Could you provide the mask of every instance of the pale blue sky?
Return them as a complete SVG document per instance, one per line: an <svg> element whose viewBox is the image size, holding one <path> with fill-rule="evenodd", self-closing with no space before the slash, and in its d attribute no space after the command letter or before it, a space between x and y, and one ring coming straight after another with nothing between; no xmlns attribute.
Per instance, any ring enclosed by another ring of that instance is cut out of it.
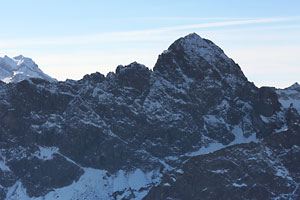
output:
<svg viewBox="0 0 300 200"><path fill-rule="evenodd" d="M5 55L14 56L21 54L33 58L44 72L60 80L70 79L80 79L83 75L97 71L105 74L110 71L114 71L117 65L121 64L125 65L135 61L145 64L148 68L152 68L159 54L178 38L192 32L196 32L203 37L211 40L221 47L225 53L236 61L249 79L259 86L266 85L284 87L300 80L300 1L294 0L285 1L273 0L254 0L242 1L238 0L184 1L145 1L141 0L115 1L52 0L47 1L35 0L9 0L0 0L1 9L0 16L1 21L0 36L0 57Z"/></svg>

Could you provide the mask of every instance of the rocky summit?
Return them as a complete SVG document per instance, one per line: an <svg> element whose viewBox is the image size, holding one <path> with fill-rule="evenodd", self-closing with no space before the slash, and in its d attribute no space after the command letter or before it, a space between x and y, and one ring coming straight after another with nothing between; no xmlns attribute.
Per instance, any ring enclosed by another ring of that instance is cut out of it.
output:
<svg viewBox="0 0 300 200"><path fill-rule="evenodd" d="M91 199L265 199L300 199L300 153L300 116L300 87L297 83L287 89L279 89L268 87L259 88L247 80L240 67L214 43L193 33L177 40L161 54L152 70L141 64L134 62L127 66L118 66L115 71L104 76L98 72L84 76L80 81L68 80L62 82L52 81L44 77L28 78L20 82L10 83L0 82L0 199ZM3 67L0 60L1 72L8 67Z"/></svg>

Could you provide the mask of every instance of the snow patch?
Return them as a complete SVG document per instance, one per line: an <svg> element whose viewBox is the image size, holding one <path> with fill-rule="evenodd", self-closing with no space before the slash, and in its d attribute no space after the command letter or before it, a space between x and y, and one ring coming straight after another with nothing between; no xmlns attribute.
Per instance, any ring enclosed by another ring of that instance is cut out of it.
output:
<svg viewBox="0 0 300 200"><path fill-rule="evenodd" d="M135 195L135 199L141 199L145 196L153 183L158 182L160 178L155 172L151 172L145 173L140 169L136 169L135 171L127 173L122 170L113 175L109 175L107 171L103 170L99 170L90 168L84 168L85 172L79 180L71 185L64 188L56 189L55 191L51 192L45 196L45 199L82 199L84 198L92 200L101 199L113 199L114 192L116 199L120 199L125 198L133 193ZM141 190L142 188L146 188L145 190ZM115 193L118 192L118 194Z"/></svg>
<svg viewBox="0 0 300 200"><path fill-rule="evenodd" d="M195 156L211 153L218 150L223 148L227 146L220 143L216 142L217 143L211 143L206 147L202 147L197 151L189 153L188 153L185 155L191 157Z"/></svg>
<svg viewBox="0 0 300 200"><path fill-rule="evenodd" d="M13 186L9 190L6 199L13 200L22 199L43 200L76 200L81 199L98 200L125 199L133 194L135 199L142 199L148 192L152 187L160 183L161 175L158 170L150 172L143 172L140 168L130 172L126 172L122 170L119 171L115 174L109 174L106 170L102 170L89 168L81 168L84 169L84 173L77 182L73 182L71 185L61 188L55 189L54 191L50 192L43 197L29 198L21 182L19 181Z"/></svg>
<svg viewBox="0 0 300 200"><path fill-rule="evenodd" d="M242 131L241 125L236 125L232 130L233 135L234 133L235 139L235 140L229 144L229 145L245 143L255 142L259 142L259 141L256 137L256 133L252 133L249 137L245 137L244 134L243 129Z"/></svg>
<svg viewBox="0 0 300 200"><path fill-rule="evenodd" d="M224 174L228 172L228 170L226 169L222 170L211 170L212 173L220 174Z"/></svg>
<svg viewBox="0 0 300 200"><path fill-rule="evenodd" d="M282 166L279 166L275 168L276 171L275 175L279 177L281 177L285 179L287 179L293 181L293 180L290 176L289 172L286 168Z"/></svg>
<svg viewBox="0 0 300 200"><path fill-rule="evenodd" d="M223 144L218 142L214 142L210 143L207 147L202 147L198 150L190 153L185 154L185 155L191 157L206 154L211 153L226 147L231 146L235 144L249 143L252 142L259 142L259 141L256 137L256 133L252 133L249 137L245 137L243 133L243 131L240 125L236 125L232 130L233 135L234 133L235 139L231 143L227 145L223 145ZM210 121L218 121L220 120L212 116L208 119L210 119Z"/></svg>
<svg viewBox="0 0 300 200"><path fill-rule="evenodd" d="M6 159L2 154L0 151L0 169L3 171L10 171L10 169L6 164Z"/></svg>
<svg viewBox="0 0 300 200"><path fill-rule="evenodd" d="M288 126L286 124L279 129L275 129L275 133L278 133L283 131L287 131L288 130Z"/></svg>
<svg viewBox="0 0 300 200"><path fill-rule="evenodd" d="M53 159L53 154L58 153L58 148L56 147L43 147L39 146L39 151L37 151L32 155L40 159L41 160L49 160Z"/></svg>
<svg viewBox="0 0 300 200"><path fill-rule="evenodd" d="M181 169L177 169L175 172L182 174L185 172Z"/></svg>
<svg viewBox="0 0 300 200"><path fill-rule="evenodd" d="M26 190L23 186L21 182L22 181L17 181L13 186L9 188L5 199L8 200L31 200L31 199L27 194Z"/></svg>
<svg viewBox="0 0 300 200"><path fill-rule="evenodd" d="M0 169L3 171L10 171L9 167L5 164L7 163L3 161L0 161Z"/></svg>
<svg viewBox="0 0 300 200"><path fill-rule="evenodd" d="M268 123L270 123L270 119L269 118L262 115L260 115L260 119L261 118L263 122Z"/></svg>
<svg viewBox="0 0 300 200"><path fill-rule="evenodd" d="M231 184L235 187L246 187L248 186L244 183L240 184L235 183Z"/></svg>

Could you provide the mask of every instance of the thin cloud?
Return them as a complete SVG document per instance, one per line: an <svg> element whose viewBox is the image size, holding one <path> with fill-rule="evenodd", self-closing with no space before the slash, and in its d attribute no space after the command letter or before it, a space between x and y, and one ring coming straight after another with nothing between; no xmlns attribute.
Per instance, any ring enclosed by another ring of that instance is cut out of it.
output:
<svg viewBox="0 0 300 200"><path fill-rule="evenodd" d="M200 21L215 20L245 20L254 19L252 18L245 18L227 17L140 17L138 18L128 18L116 19L112 19L112 21L147 21L145 20L154 21L191 21L196 20Z"/></svg>
<svg viewBox="0 0 300 200"><path fill-rule="evenodd" d="M167 35L163 36L162 33L168 32L173 33L177 31L197 30L203 28L208 28L223 27L241 25L257 24L283 22L299 20L300 17L290 17L286 18L269 18L259 19L241 20L225 21L208 23L204 23L188 25L177 26L165 27L154 29L138 30L134 31L116 32L111 32L98 34L78 36L65 36L57 38L48 38L16 40L10 40L0 41L0 46L3 48L12 48L24 46L30 46L59 45L65 45L88 44L97 42L118 41L150 41L154 40L158 41L167 39L164 37L170 37Z"/></svg>
<svg viewBox="0 0 300 200"><path fill-rule="evenodd" d="M269 23L278 22L293 21L299 19L300 19L299 17L293 17L295 18L290 17L292 18L269 18L261 19L243 20L238 20L222 22L205 23L201 24L188 25L182 26L178 26L163 28L156 30L157 31L172 31L176 30L195 29L202 28L221 27L226 26L241 25L254 24Z"/></svg>

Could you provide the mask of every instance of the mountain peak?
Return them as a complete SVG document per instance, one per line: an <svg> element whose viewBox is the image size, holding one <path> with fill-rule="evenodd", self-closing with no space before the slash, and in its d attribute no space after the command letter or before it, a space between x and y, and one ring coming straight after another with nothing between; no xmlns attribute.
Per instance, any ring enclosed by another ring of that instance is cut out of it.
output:
<svg viewBox="0 0 300 200"><path fill-rule="evenodd" d="M294 84L286 88L286 89L299 90L300 90L300 86L298 82L295 82Z"/></svg>
<svg viewBox="0 0 300 200"><path fill-rule="evenodd" d="M136 61L134 62L133 62L126 66L120 65L116 68L116 74L124 73L126 71L130 71L134 70L138 71L142 71L146 70L146 71L150 70L144 65L136 62Z"/></svg>
<svg viewBox="0 0 300 200"><path fill-rule="evenodd" d="M22 55L16 56L12 58L8 57L10 56L5 55L2 59L0 56L0 63L7 65L7 66L12 68L14 70L18 70L16 69L20 68L23 63L29 67L33 68L31 67L37 68L37 66L35 62L30 58L25 57Z"/></svg>
<svg viewBox="0 0 300 200"><path fill-rule="evenodd" d="M191 33L187 35L178 39L177 41L186 42L188 42L196 44L202 43L202 45L203 45L207 44L205 43L205 39L198 35L199 34L193 33Z"/></svg>
<svg viewBox="0 0 300 200"><path fill-rule="evenodd" d="M202 42L204 39L200 36L194 32L195 33L191 33L185 36L178 39L179 40L193 40L195 43L195 41L200 42Z"/></svg>
<svg viewBox="0 0 300 200"><path fill-rule="evenodd" d="M232 62L230 58L229 58L225 55L223 50L216 45L211 41L203 38L199 36L199 35L195 33L192 33L188 35L177 40L170 46L168 50L171 51L181 51L185 53L188 57L192 61L199 58L200 57L207 61L207 62L211 64L215 64L218 62L220 57L228 62Z"/></svg>
<svg viewBox="0 0 300 200"><path fill-rule="evenodd" d="M26 58L21 54L19 56L15 56L14 59L18 60Z"/></svg>
<svg viewBox="0 0 300 200"><path fill-rule="evenodd" d="M51 82L56 80L45 74L41 71L36 63L30 58L25 57L22 55L16 56L12 58L11 58L6 55L2 58L0 56L0 80L1 80L7 83L12 82L17 82L21 81L25 79L34 78L39 78L44 79Z"/></svg>
<svg viewBox="0 0 300 200"><path fill-rule="evenodd" d="M6 55L2 58L0 56L0 63L3 65L4 64L9 66L13 68L16 68L17 67L17 63L11 58Z"/></svg>
<svg viewBox="0 0 300 200"><path fill-rule="evenodd" d="M212 42L199 36L197 33L192 33L188 35L180 38L170 45L170 47L160 55L159 60L166 57L172 57L193 65L198 66L200 62L206 62L212 66L216 66L220 63L226 63L230 65L235 64L232 60L225 55L224 51ZM161 70L156 64L157 70Z"/></svg>
<svg viewBox="0 0 300 200"><path fill-rule="evenodd" d="M248 80L247 79L242 72L240 68L233 60L226 56L223 50L219 47L209 40L205 39L201 37L195 33L190 34L180 38L170 45L170 47L160 55L156 64L153 70L156 71L156 70L164 74L171 74L176 79L182 72L189 77L199 80L208 79L212 81L216 80L219 81L223 80L228 84L232 86L237 82L241 83L241 84Z"/></svg>
<svg viewBox="0 0 300 200"><path fill-rule="evenodd" d="M16 65L21 66L23 63L29 67L31 67L38 68L37 64L30 58L26 57L22 56L24 55L21 55L13 57L13 61L14 59L18 64Z"/></svg>

